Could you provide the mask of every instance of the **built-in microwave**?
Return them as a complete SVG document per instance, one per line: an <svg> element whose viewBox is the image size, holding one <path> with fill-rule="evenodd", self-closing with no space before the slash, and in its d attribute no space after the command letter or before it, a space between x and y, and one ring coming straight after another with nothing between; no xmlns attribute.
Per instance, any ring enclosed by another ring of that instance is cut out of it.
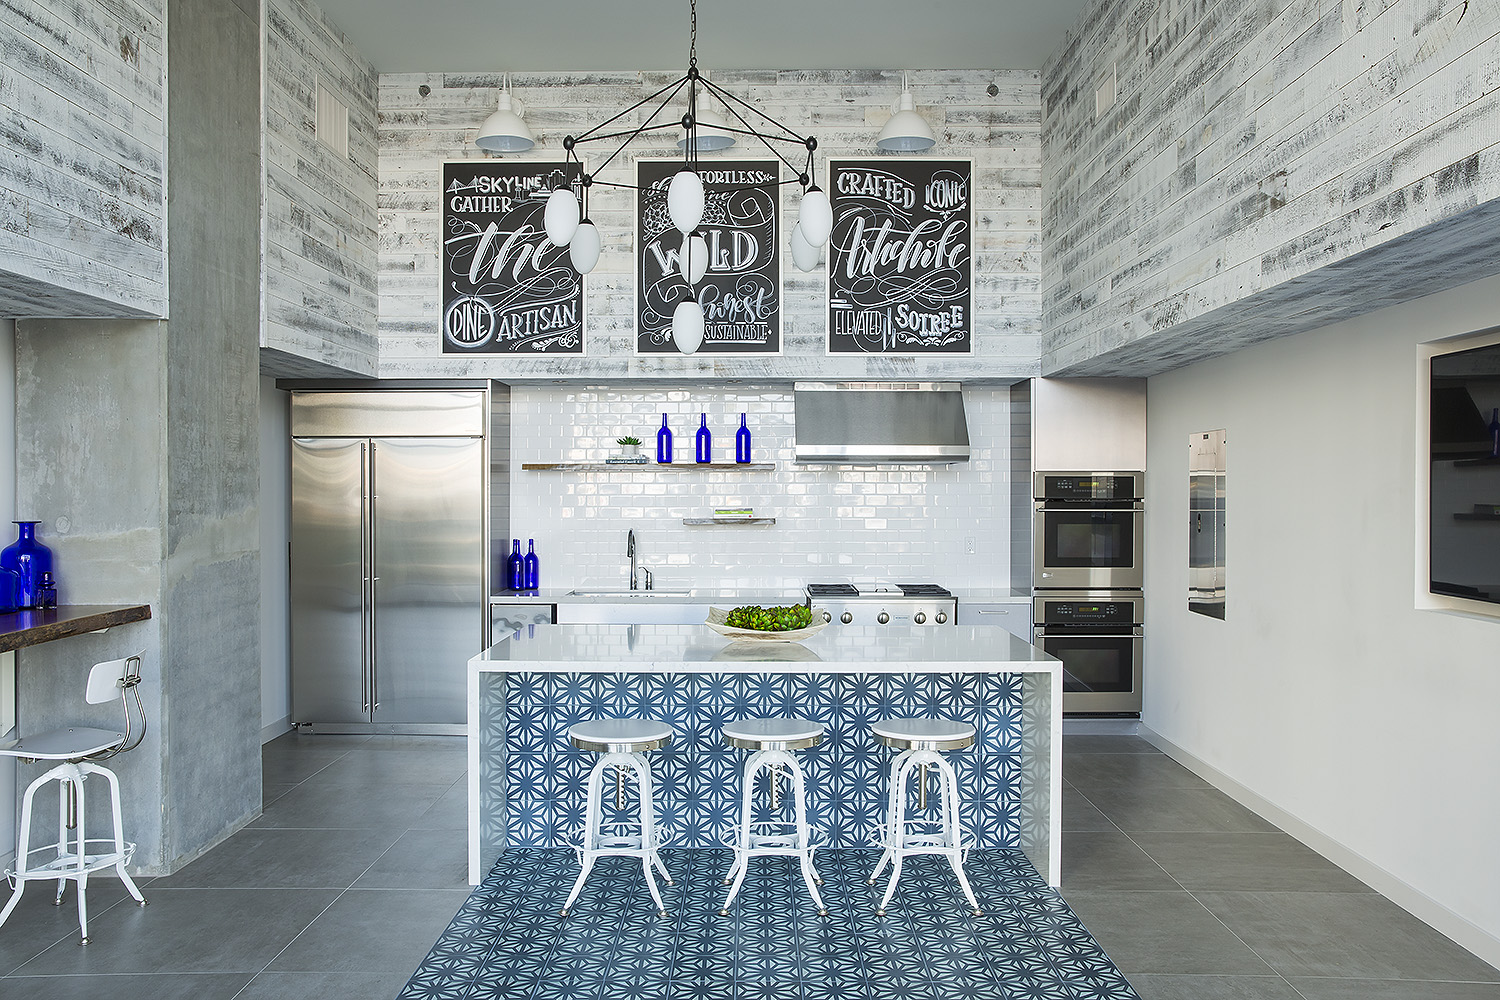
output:
<svg viewBox="0 0 1500 1000"><path fill-rule="evenodd" d="M1064 712L1071 714L1138 714L1142 709L1143 617L1143 598L1113 591L1089 592L1037 592L1033 601L1034 631L1034 645L1063 662Z"/></svg>
<svg viewBox="0 0 1500 1000"><path fill-rule="evenodd" d="M1143 587L1144 525L1143 472L1037 472L1034 479L1033 586L1038 589L1139 589Z"/></svg>

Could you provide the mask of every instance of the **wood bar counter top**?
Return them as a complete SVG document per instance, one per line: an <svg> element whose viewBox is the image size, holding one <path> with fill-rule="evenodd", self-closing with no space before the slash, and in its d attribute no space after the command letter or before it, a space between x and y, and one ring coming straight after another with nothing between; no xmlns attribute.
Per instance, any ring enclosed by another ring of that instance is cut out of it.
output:
<svg viewBox="0 0 1500 1000"><path fill-rule="evenodd" d="M41 609L24 610L0 614L0 653L16 650L63 638L152 618L151 606L73 605Z"/></svg>

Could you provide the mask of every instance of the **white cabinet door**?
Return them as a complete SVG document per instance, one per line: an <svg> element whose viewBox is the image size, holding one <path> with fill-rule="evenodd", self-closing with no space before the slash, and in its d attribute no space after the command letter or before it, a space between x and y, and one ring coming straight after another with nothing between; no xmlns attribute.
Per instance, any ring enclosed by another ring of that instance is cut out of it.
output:
<svg viewBox="0 0 1500 1000"><path fill-rule="evenodd" d="M967 626L999 626L1029 643L1032 642L1032 603L1028 600L1000 602L975 602L959 601L957 624Z"/></svg>

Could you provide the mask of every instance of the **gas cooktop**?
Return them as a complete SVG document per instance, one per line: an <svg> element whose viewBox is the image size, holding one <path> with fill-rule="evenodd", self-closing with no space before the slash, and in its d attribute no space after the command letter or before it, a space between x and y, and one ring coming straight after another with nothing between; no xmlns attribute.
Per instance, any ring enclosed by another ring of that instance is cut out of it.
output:
<svg viewBox="0 0 1500 1000"><path fill-rule="evenodd" d="M808 584L806 590L809 596L815 598L869 599L890 600L900 598L951 598L951 593L946 588L933 584L897 584L882 582L856 582L831 584Z"/></svg>

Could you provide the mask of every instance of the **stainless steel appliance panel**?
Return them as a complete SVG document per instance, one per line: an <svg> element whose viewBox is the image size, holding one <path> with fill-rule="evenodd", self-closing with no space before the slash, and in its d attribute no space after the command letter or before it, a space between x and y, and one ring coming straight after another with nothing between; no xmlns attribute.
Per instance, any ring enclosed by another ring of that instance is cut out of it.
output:
<svg viewBox="0 0 1500 1000"><path fill-rule="evenodd" d="M368 659L370 637L366 627L368 577L365 510L367 442L347 439L301 439L292 441L291 458L290 598L291 602L292 717L338 724L370 721Z"/></svg>
<svg viewBox="0 0 1500 1000"><path fill-rule="evenodd" d="M483 437L489 416L484 391L479 389L456 390L385 390L377 392L358 390L300 390L292 392L291 433L293 437L410 437L414 436L465 437Z"/></svg>
<svg viewBox="0 0 1500 1000"><path fill-rule="evenodd" d="M1143 588L1144 512L1136 505L1123 509L1037 507L1034 524L1033 583L1036 588Z"/></svg>
<svg viewBox="0 0 1500 1000"><path fill-rule="evenodd" d="M372 631L374 639L372 721L377 725L462 725L466 719L465 661L479 651L487 631L485 579L483 440L466 438L378 438L371 441L373 484L371 547L376 571L372 579Z"/></svg>
<svg viewBox="0 0 1500 1000"><path fill-rule="evenodd" d="M1067 630L1055 630L1039 626L1035 631L1034 644L1064 663L1064 713L1140 713L1142 706L1142 668L1144 641L1138 628L1125 635L1083 633Z"/></svg>

